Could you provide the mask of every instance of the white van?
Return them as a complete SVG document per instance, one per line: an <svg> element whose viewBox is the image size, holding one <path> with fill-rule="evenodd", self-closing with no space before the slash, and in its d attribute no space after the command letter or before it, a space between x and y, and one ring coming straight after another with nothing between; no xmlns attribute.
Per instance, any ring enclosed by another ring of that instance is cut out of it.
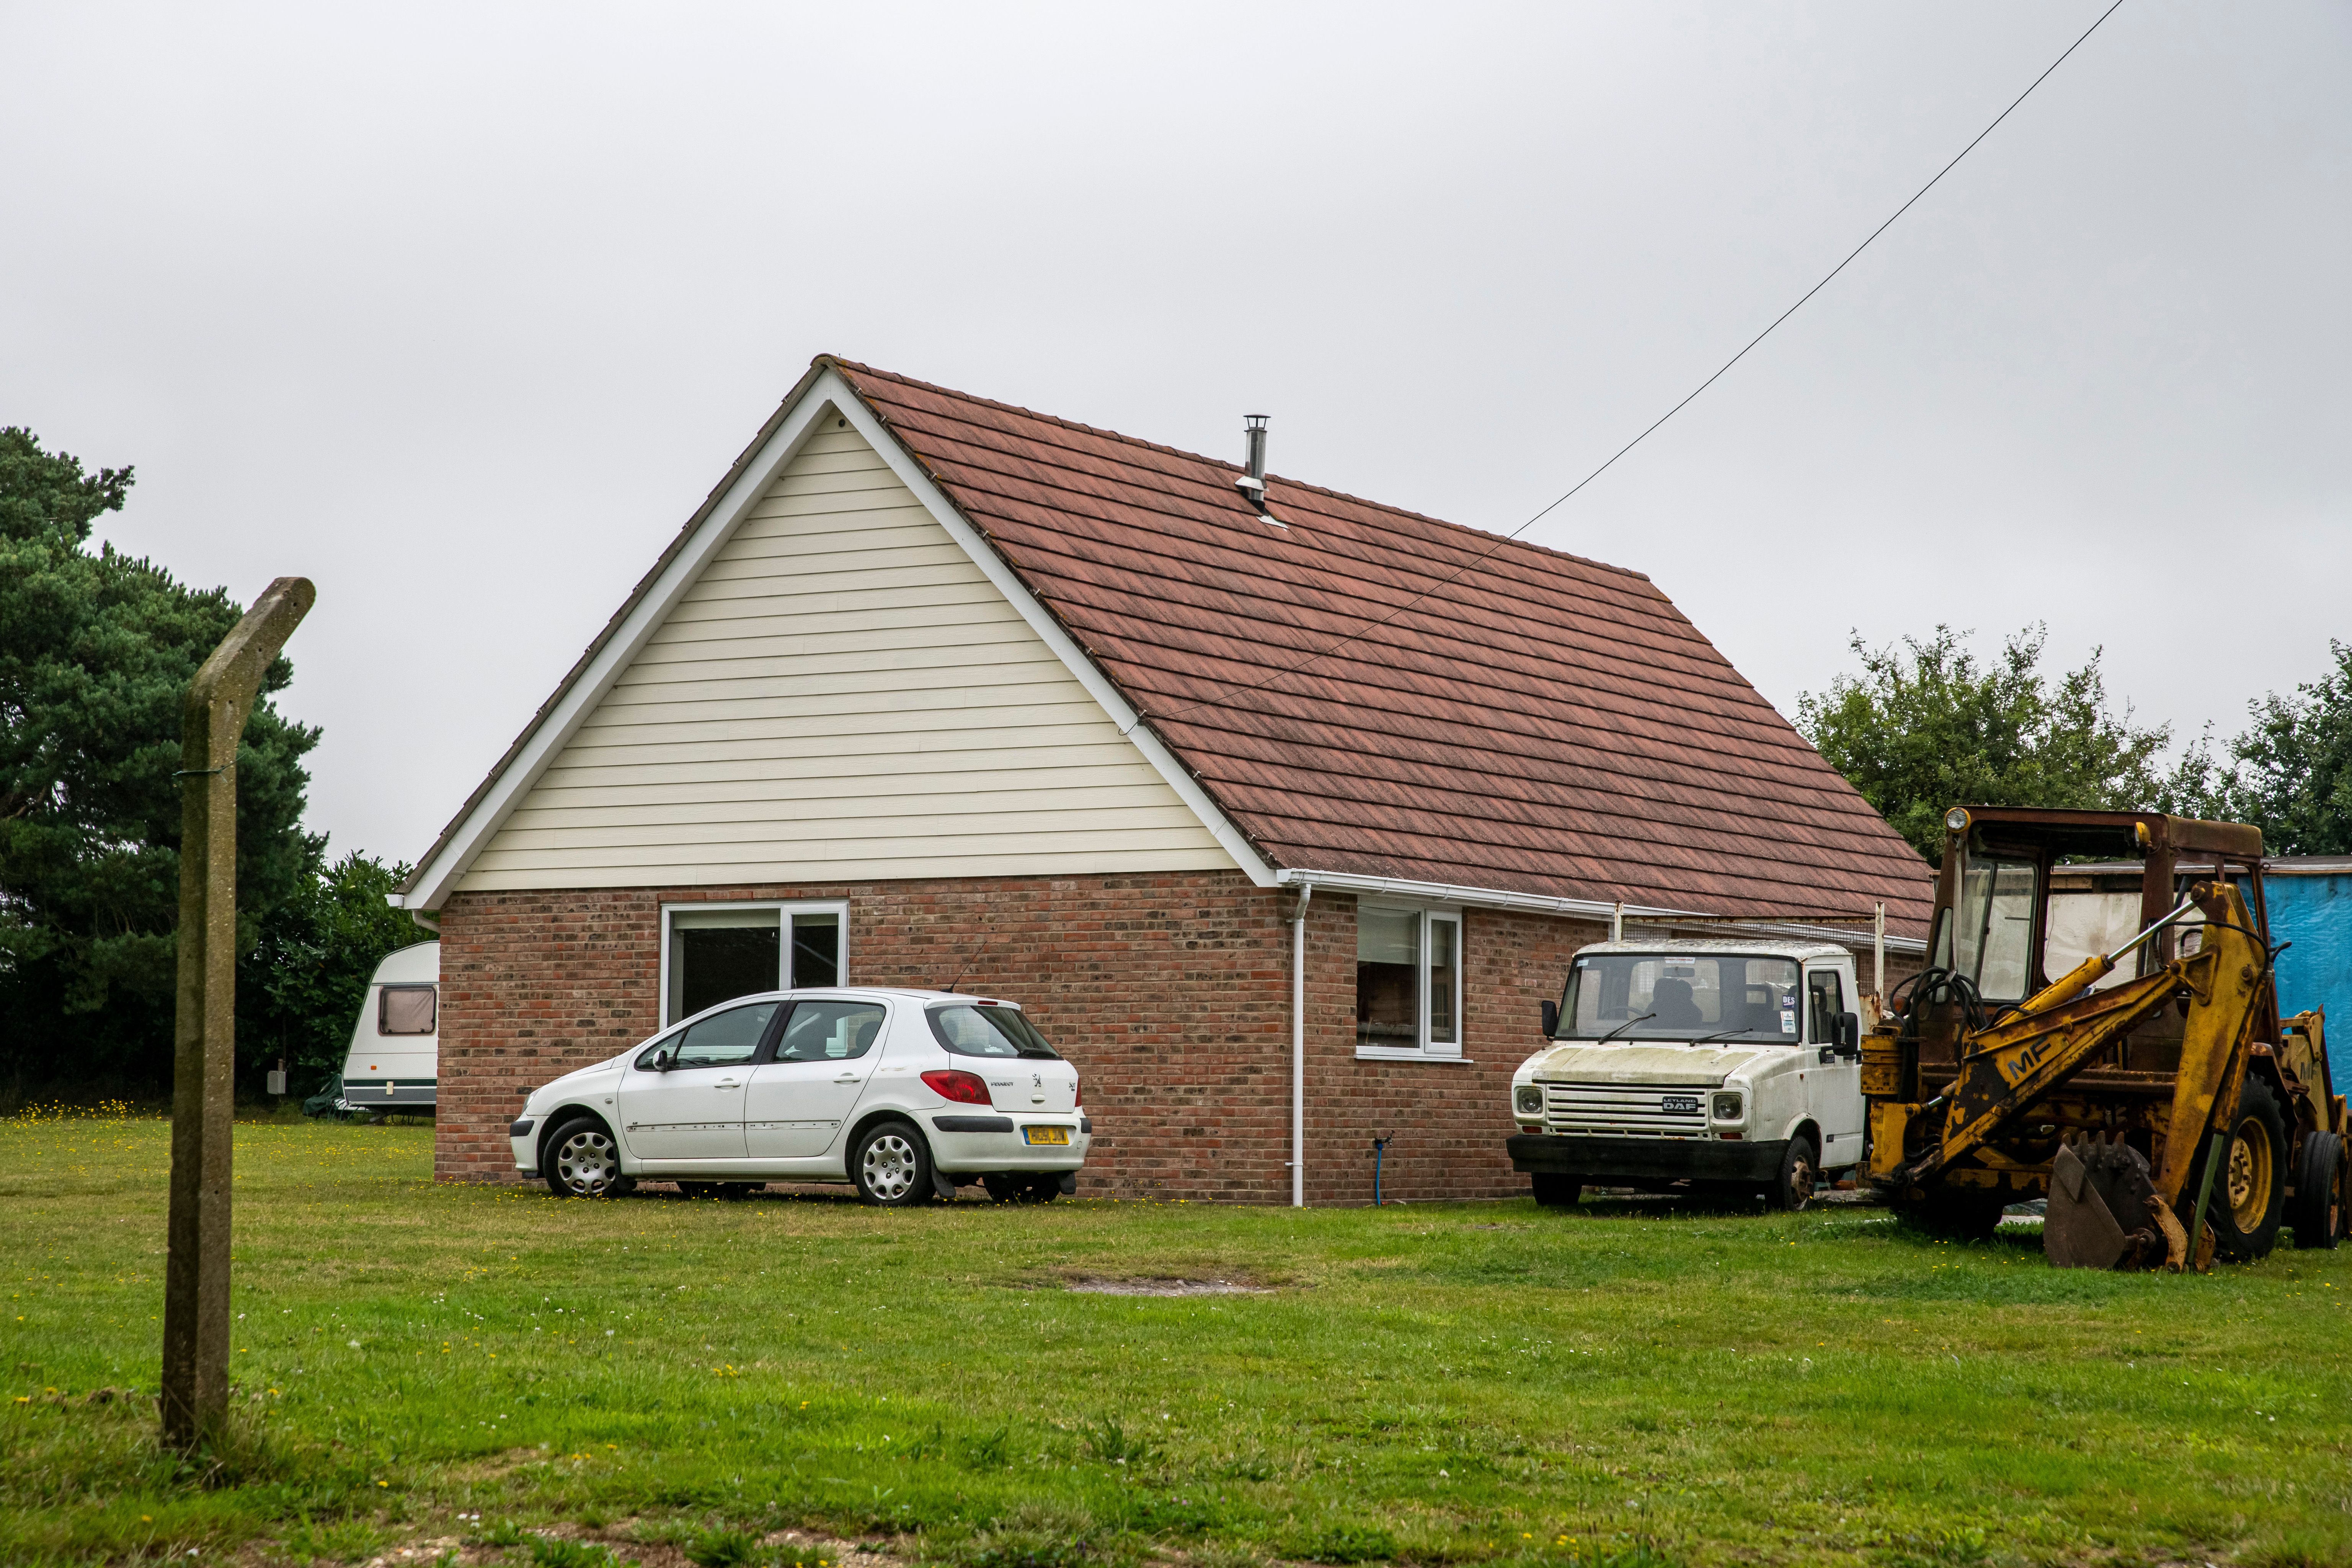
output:
<svg viewBox="0 0 2352 1568"><path fill-rule="evenodd" d="M336 1110L432 1113L436 1107L439 943L429 940L397 951L382 961L372 979L355 1026Z"/></svg>
<svg viewBox="0 0 2352 1568"><path fill-rule="evenodd" d="M1585 946L1575 958L1560 1003L1544 1003L1545 1048L1525 1060L1512 1079L1512 1111L1520 1130L1507 1144L1516 1170L1528 1173L1538 1203L1572 1205L1585 1185L1760 1191L1775 1209L1802 1208L1822 1184L1864 1158L1864 1101L1860 1090L1858 999L1853 955L1836 945L1769 941L1617 941Z"/></svg>

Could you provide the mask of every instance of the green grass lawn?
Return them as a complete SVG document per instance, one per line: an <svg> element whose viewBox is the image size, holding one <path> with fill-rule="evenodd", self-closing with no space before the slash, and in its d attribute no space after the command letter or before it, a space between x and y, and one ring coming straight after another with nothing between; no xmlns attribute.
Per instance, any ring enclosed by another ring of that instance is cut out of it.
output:
<svg viewBox="0 0 2352 1568"><path fill-rule="evenodd" d="M156 1120L0 1122L0 1237L8 1273L0 1562L341 1560L515 1523L583 1529L652 1563L682 1528L814 1529L961 1568L1055 1568L1177 1557L1220 1568L1265 1561L2012 1563L2100 1560L2352 1563L2352 1252L2294 1253L2199 1279L2050 1271L2030 1233L1980 1247L1935 1243L1859 1207L1772 1217L1608 1203L1555 1214L1526 1203L1299 1211L1086 1202L877 1213L833 1197L561 1203L540 1191L433 1185L428 1128L248 1122L236 1137L235 1433L205 1464L166 1458L152 1443L169 1128ZM1264 1293L1163 1298L1076 1292L1082 1279L1249 1282ZM528 1556L475 1544L467 1563Z"/></svg>

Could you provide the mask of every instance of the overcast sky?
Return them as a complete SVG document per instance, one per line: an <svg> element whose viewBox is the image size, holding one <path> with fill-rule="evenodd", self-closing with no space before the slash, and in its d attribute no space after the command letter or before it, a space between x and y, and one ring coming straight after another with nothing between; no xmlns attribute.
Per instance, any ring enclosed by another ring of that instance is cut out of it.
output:
<svg viewBox="0 0 2352 1568"><path fill-rule="evenodd" d="M0 5L9 64L0 118L9 190L0 256L0 420L140 480L106 537L245 601L281 573L317 582L285 708L321 726L310 816L342 848L415 858L818 351L1216 456L1241 457L1240 415L1270 411L1275 471L1487 529L1514 529L1697 384L1898 206L2089 26L2102 4L929 7L926 6L284 6ZM1727 377L1528 537L1648 573L1784 711L1852 666L1846 640L1973 627L1981 648L2037 620L2064 666L2104 645L2112 693L2184 731L2240 727L2248 697L2318 677L2331 636L2352 636L2352 5L2130 1L1934 192Z"/></svg>

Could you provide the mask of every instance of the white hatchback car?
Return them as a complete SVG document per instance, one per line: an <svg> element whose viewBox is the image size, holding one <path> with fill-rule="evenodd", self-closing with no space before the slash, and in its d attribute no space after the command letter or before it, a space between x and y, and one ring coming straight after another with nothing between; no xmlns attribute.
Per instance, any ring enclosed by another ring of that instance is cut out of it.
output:
<svg viewBox="0 0 2352 1568"><path fill-rule="evenodd" d="M978 1182L998 1201L1044 1201L1073 1191L1091 1140L1076 1069L1056 1053L1014 1004L958 993L828 987L739 996L675 1026L610 1060L577 1070L531 1092L509 1131L518 1169L563 1196L620 1196L642 1179L673 1181L690 1194L741 1195L771 1181L851 1183L866 1203L905 1206L953 1196L957 1186Z"/></svg>

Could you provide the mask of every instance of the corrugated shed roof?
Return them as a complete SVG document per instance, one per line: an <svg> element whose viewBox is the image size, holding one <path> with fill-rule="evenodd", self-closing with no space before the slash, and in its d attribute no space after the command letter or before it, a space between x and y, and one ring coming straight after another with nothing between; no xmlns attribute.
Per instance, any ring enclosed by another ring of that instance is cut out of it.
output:
<svg viewBox="0 0 2352 1568"><path fill-rule="evenodd" d="M1731 914L1864 913L1883 899L1896 929L1922 931L1933 893L1926 864L1643 574L1269 475L1268 507L1288 528L1265 523L1233 486L1239 467L828 358L1112 680L1268 860L1278 866Z"/></svg>

